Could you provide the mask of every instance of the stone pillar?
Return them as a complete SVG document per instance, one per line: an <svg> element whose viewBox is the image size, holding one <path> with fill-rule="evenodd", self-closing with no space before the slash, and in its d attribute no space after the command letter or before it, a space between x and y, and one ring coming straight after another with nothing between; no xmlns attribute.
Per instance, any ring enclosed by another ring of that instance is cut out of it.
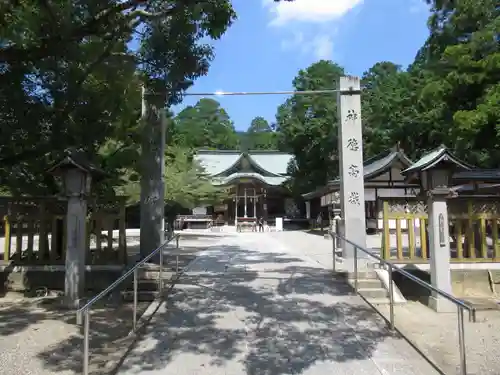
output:
<svg viewBox="0 0 500 375"><path fill-rule="evenodd" d="M363 149L361 115L360 81L358 77L348 76L340 77L337 87L339 91L337 96L339 153L340 160L341 204L341 209L344 215L343 220L344 237L362 247L366 247L366 230L363 169ZM349 272L354 272L354 246L344 243L342 245L345 269ZM358 252L361 258L363 253Z"/></svg>
<svg viewBox="0 0 500 375"><path fill-rule="evenodd" d="M66 238L65 277L65 305L70 308L79 309L80 301L84 296L85 286L86 240L86 227L87 201L80 191L81 178L82 172L77 169L72 169L67 171L66 181L66 185L68 197L67 211ZM100 232L95 235L99 236Z"/></svg>
<svg viewBox="0 0 500 375"><path fill-rule="evenodd" d="M264 190L263 197L263 217L265 222L267 222L268 218L268 213L267 196L267 192L268 191Z"/></svg>
<svg viewBox="0 0 500 375"><path fill-rule="evenodd" d="M244 188L244 217L247 218L247 188Z"/></svg>
<svg viewBox="0 0 500 375"><path fill-rule="evenodd" d="M238 207L239 199L238 195L237 195L236 194L235 201L235 226L237 225L238 213ZM237 193L238 194L238 191Z"/></svg>
<svg viewBox="0 0 500 375"><path fill-rule="evenodd" d="M165 191L164 180L165 158L165 111L166 93L164 88L159 83L157 88L152 82L145 90L143 87L141 158L140 162L141 176L140 231L140 251L141 257L146 256L162 244L164 240L164 213L165 209L164 199Z"/></svg>
<svg viewBox="0 0 500 375"><path fill-rule="evenodd" d="M310 201L306 201L305 203L306 213L306 219L311 219L311 203Z"/></svg>
<svg viewBox="0 0 500 375"><path fill-rule="evenodd" d="M437 188L429 192L428 205L429 229L429 256L431 279L431 285L438 289L453 295L451 282L450 259L450 253L449 230L447 202L446 199L449 194L449 189L445 188ZM446 299L433 292L429 302L430 307L439 312L452 312L456 311L456 306Z"/></svg>

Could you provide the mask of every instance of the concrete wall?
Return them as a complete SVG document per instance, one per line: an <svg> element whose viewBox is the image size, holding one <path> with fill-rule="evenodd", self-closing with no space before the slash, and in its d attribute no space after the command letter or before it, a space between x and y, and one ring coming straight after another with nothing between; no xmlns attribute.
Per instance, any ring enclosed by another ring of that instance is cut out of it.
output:
<svg viewBox="0 0 500 375"><path fill-rule="evenodd" d="M463 270L454 268L451 272L451 276L453 295L458 298L476 297L481 298L497 298L492 289L487 269ZM396 272L394 274L394 280L401 292L407 300L411 300L418 301L427 305L430 295L430 291L411 280ZM430 284L430 275L428 271L416 268L404 269L424 281ZM493 289L497 285L500 292L500 270L490 270L494 283Z"/></svg>
<svg viewBox="0 0 500 375"><path fill-rule="evenodd" d="M9 291L26 293L33 292L40 288L46 288L50 290L64 291L64 267L34 266L24 266L14 267L8 266L0 268L0 297L4 296ZM122 275L123 267L88 267L85 278L87 291L98 292L104 289ZM122 287L129 288L132 280L127 280Z"/></svg>

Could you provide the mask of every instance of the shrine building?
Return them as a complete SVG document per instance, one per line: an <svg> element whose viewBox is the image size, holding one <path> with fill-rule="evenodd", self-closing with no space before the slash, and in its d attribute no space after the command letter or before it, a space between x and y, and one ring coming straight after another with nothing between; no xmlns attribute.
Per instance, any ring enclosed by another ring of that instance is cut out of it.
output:
<svg viewBox="0 0 500 375"><path fill-rule="evenodd" d="M275 151L250 151L246 152L223 150L198 150L194 158L199 162L211 179L213 184L228 189L228 198L219 204L207 208L206 214L223 219L226 225L237 225L238 222L253 221L260 217L271 223L278 217L286 217L291 218L300 216L299 209L282 184L288 179L287 172L289 163L294 162L291 154Z"/></svg>

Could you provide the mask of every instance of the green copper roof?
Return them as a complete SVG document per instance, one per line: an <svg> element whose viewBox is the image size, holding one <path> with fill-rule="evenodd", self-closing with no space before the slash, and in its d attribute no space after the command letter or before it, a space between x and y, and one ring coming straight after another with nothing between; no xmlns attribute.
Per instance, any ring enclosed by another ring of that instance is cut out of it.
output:
<svg viewBox="0 0 500 375"><path fill-rule="evenodd" d="M429 169L433 167L439 163L443 161L450 162L463 169L471 169L472 167L464 162L460 160L451 153L449 149L444 146L440 146L440 147L431 151L423 156L416 162L408 168L401 172L404 176L412 173L421 171Z"/></svg>
<svg viewBox="0 0 500 375"><path fill-rule="evenodd" d="M238 151L212 150L199 150L195 156L195 160L199 161L209 176L215 176L220 175L237 164L240 159L244 156L247 156L256 166L274 176L286 176L288 164L294 158L291 154L274 151L250 151L246 153L242 153Z"/></svg>
<svg viewBox="0 0 500 375"><path fill-rule="evenodd" d="M365 180L375 177L381 173L385 172L395 161L399 161L406 167L412 165L412 162L403 151L396 147L391 149L390 149L364 161L363 166L363 175ZM311 192L306 193L301 196L306 199L311 199L325 194L334 187L338 186L340 183L340 176L335 179L330 181L325 185Z"/></svg>

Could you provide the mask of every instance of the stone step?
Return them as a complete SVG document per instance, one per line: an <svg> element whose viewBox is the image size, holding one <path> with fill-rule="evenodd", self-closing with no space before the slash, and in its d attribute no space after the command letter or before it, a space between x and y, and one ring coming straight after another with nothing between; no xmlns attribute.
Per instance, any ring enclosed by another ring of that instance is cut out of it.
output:
<svg viewBox="0 0 500 375"><path fill-rule="evenodd" d="M159 277L159 270L146 270L148 271L140 272L138 274L139 280L157 280ZM164 268L162 272L162 278L164 279L168 279L174 275L175 275L176 271L175 269L168 269ZM183 268L179 267L179 272L181 272ZM133 277L130 278L133 279Z"/></svg>
<svg viewBox="0 0 500 375"><path fill-rule="evenodd" d="M359 280L358 281L358 288L363 289L368 288L366 289L376 288L380 288L385 289L382 283L379 279L361 279ZM350 285L354 285L354 280L352 280Z"/></svg>
<svg viewBox="0 0 500 375"><path fill-rule="evenodd" d="M363 279L374 279L378 280L378 277L375 271L373 270L369 270L365 271L359 271L358 274L358 280ZM354 273L350 273L348 278L354 280Z"/></svg>
<svg viewBox="0 0 500 375"><path fill-rule="evenodd" d="M141 302L149 302L153 301L157 298L159 297L159 293L156 291L145 290L147 291L138 291L138 301ZM122 293L121 291L122 300L128 302L133 302L133 292L131 291L123 291Z"/></svg>
<svg viewBox="0 0 500 375"><path fill-rule="evenodd" d="M365 297L365 298L370 304L375 305L386 305L390 304L390 300L388 297L380 298L373 298ZM395 304L404 304L404 302L398 301L400 302L394 301Z"/></svg>
<svg viewBox="0 0 500 375"><path fill-rule="evenodd" d="M365 279L374 279L378 280L378 276L374 270L368 270L364 271L359 271L357 277L358 275L358 280ZM342 271L336 271L335 273L335 277L338 278L342 278L350 282L354 282L355 277L354 273Z"/></svg>
<svg viewBox="0 0 500 375"><path fill-rule="evenodd" d="M386 289L379 287L377 288L358 288L358 293L362 295L363 297L368 298L388 298L388 293Z"/></svg>

